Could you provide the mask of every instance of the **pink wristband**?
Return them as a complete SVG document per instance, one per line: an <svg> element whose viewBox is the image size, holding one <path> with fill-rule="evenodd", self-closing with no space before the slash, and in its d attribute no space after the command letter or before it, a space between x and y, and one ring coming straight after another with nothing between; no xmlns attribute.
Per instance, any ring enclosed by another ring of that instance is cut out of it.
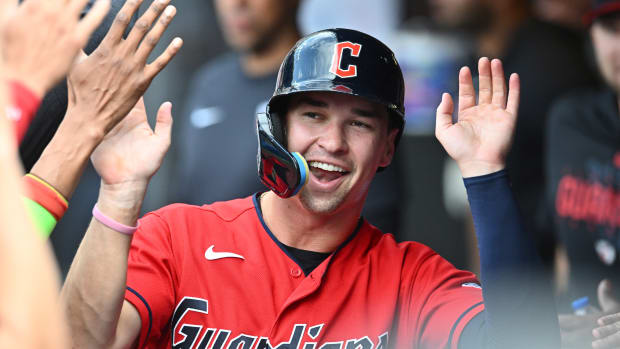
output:
<svg viewBox="0 0 620 349"><path fill-rule="evenodd" d="M120 233L131 235L135 233L138 228L139 224L135 226L128 226L118 222L109 217L105 215L98 209L97 204L93 208L92 213L93 217L101 223L111 229Z"/></svg>

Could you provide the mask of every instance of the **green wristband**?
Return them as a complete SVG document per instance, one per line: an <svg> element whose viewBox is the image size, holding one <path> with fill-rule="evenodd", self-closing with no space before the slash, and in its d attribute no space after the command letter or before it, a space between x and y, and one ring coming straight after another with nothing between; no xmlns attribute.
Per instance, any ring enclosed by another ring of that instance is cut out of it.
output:
<svg viewBox="0 0 620 349"><path fill-rule="evenodd" d="M43 207L36 202L26 197L23 197L24 203L27 211L38 233L42 238L47 239L51 234L57 223L57 222L53 215Z"/></svg>

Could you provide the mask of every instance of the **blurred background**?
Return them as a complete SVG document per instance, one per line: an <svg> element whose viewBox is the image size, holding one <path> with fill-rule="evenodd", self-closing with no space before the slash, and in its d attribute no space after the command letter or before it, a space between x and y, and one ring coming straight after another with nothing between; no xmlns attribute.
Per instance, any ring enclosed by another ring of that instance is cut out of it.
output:
<svg viewBox="0 0 620 349"><path fill-rule="evenodd" d="M372 194L376 210L367 218L386 232L392 233L400 240L415 240L427 244L458 267L477 271L476 243L464 188L460 174L434 137L435 110L442 92L456 93L458 69L466 64L476 71L475 65L479 56L503 59L506 73L519 72L522 79L522 99L514 151L510 155L509 168L517 198L547 266L551 268L555 254L555 242L543 203L543 131L548 107L556 97L576 87L596 83L597 77L581 18L590 4L585 0L300 0L297 21L301 36L330 26L357 29L377 37L393 49L402 67L406 81L406 130L390 170L377 175L377 180L390 182L390 186L378 186ZM162 167L151 181L143 211L147 212L174 202L211 203L210 197L184 197L178 193L210 190L208 180L203 183L178 174L185 169L216 171L221 161L249 163L249 168L255 168L256 142L252 135L238 131L239 144L246 142L254 146L245 159L230 154L222 161L208 151L226 154L238 143L212 145L191 139L202 136L188 133L191 128L212 129L210 118L201 118L210 107L202 106L203 115L194 107L203 99L237 99L243 104L246 96L233 90L215 98L221 81L222 89L231 87L226 74L218 78L205 72L215 60L221 64L229 51L245 52L237 46L230 45L231 35L226 36L216 6L227 1L238 3L257 2L276 4L294 0L185 0L171 2L179 11L154 54L159 54L175 35L183 38L185 45L165 70L154 81L144 97L152 124L159 105L165 101L172 101L175 121L172 146ZM65 216L51 236L62 271L66 272L91 217L90 210L96 200L99 181L93 169L89 168L84 175ZM258 100L267 101L275 85L275 71L263 75L272 89L259 96ZM254 112L234 116L253 130ZM212 81L203 89L197 71L205 73ZM256 182L255 171L231 167L230 178L238 171L248 172ZM230 197L251 195L254 191L244 189ZM187 149L196 153L187 159ZM235 134L226 133L226 137L234 138Z"/></svg>

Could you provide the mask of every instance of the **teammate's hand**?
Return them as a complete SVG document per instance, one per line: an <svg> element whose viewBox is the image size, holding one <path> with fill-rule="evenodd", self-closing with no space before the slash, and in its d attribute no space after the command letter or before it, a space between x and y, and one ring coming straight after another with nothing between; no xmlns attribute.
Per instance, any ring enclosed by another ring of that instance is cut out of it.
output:
<svg viewBox="0 0 620 349"><path fill-rule="evenodd" d="M101 138L109 131L129 112L146 90L155 76L162 70L180 49L183 40L175 38L168 46L164 52L151 63L147 63L148 57L176 13L175 6L167 6L170 0L155 0L136 23L126 39L121 38L131 18L140 5L141 0L128 0L118 13L109 31L97 49L89 57L82 54L81 58L70 71L68 78L68 106L67 117L75 119L81 131Z"/></svg>
<svg viewBox="0 0 620 349"><path fill-rule="evenodd" d="M109 10L109 0L99 0L81 21L79 17L88 0L26 0L19 6L17 0L0 0L0 44L2 48L2 59L4 63L6 78L20 81L41 97L62 78L66 75L77 54L86 44L91 34L99 25Z"/></svg>
<svg viewBox="0 0 620 349"><path fill-rule="evenodd" d="M615 298L612 291L612 286L610 280L602 280L598 287L598 296L600 305L603 312L607 314L601 317L597 320L597 327L592 330L592 334L594 338L592 345L593 348L616 348L620 347L620 301Z"/></svg>
<svg viewBox="0 0 620 349"><path fill-rule="evenodd" d="M466 66L461 69L459 75L459 93L458 122L452 123L452 116L454 105L452 98L448 93L443 93L442 100L437 109L436 136L447 152L458 164L463 177L469 177L482 175L498 171L505 167L505 157L509 149L515 124L518 107L520 86L518 74L511 74L508 93L506 92L505 79L501 60L495 59L491 62L484 57L479 60L478 66L479 74L479 98L476 104L476 94L473 83L471 73Z"/></svg>
<svg viewBox="0 0 620 349"><path fill-rule="evenodd" d="M601 310L591 307L594 311L586 315L571 315L563 314L559 316L559 321L562 338L562 348L568 349L596 348L616 348L620 347L620 301L617 300L612 293L611 283L607 280L602 280L598 286L598 299Z"/></svg>
<svg viewBox="0 0 620 349"><path fill-rule="evenodd" d="M128 184L146 187L147 182L159 168L170 145L172 122L171 109L172 105L169 101L160 106L154 131L148 123L143 98L141 98L125 118L110 131L91 155L91 159L96 170L100 176L104 185L115 186Z"/></svg>

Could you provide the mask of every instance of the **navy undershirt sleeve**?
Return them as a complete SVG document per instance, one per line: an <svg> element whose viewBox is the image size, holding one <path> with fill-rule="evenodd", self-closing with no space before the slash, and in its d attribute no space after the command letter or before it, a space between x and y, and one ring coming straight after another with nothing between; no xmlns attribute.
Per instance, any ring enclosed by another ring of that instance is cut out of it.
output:
<svg viewBox="0 0 620 349"><path fill-rule="evenodd" d="M550 280L546 277L532 238L527 232L522 221L511 189L506 171L502 170L491 174L464 179L477 236L481 267L481 277L485 310L479 317L475 326L466 326L459 343L482 343L491 348L558 348L560 339L556 312L551 289Z"/></svg>

